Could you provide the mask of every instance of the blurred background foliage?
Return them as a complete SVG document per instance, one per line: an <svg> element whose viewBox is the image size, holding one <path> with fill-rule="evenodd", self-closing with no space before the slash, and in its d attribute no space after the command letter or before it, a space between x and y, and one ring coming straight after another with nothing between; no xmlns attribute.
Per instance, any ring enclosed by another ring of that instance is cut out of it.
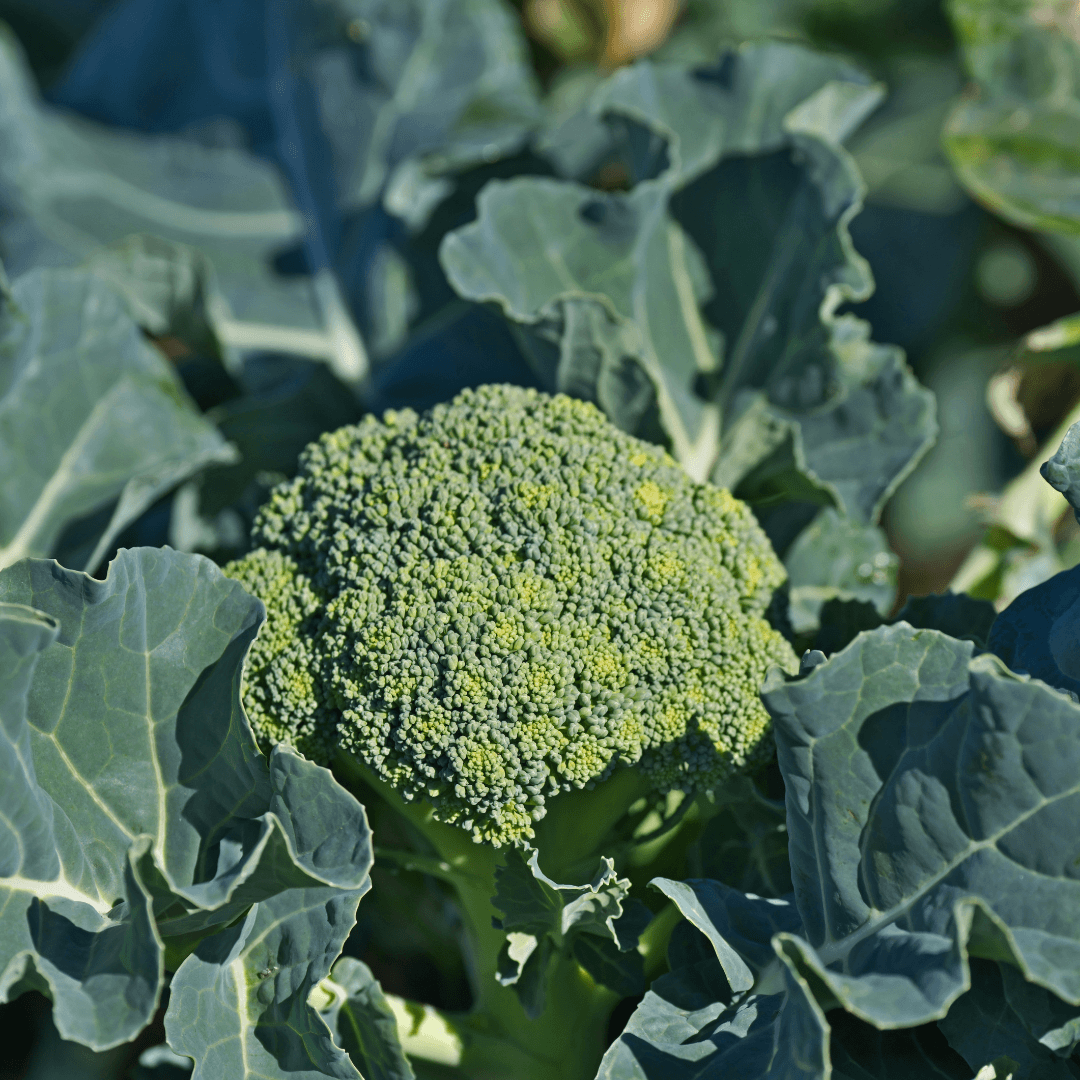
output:
<svg viewBox="0 0 1080 1080"><path fill-rule="evenodd" d="M887 88L885 100L847 144L866 182L866 206L849 227L856 248L873 268L877 292L853 308L873 325L874 340L902 345L916 376L938 396L939 441L886 507L884 525L900 561L897 609L906 597L953 587L1006 604L1019 591L1080 560L1080 531L1065 502L1037 473L1080 408L1080 6L1061 0L643 0L516 0L492 23L493 3L473 4L476 23L458 29L483 42L487 64L453 117L394 97L395 117L410 113L419 143L403 149L395 143L387 103L354 97L329 62L316 67L288 107L253 92L274 49L274 28L293 6L244 0L0 0L0 16L18 41L44 101L82 115L62 138L50 129L16 168L15 115L32 109L9 65L0 74L0 179L0 255L9 273L78 259L38 228L34 201L62 165L71 170L68 204L103 181L75 152L98 137L85 119L145 135L179 132L216 155L238 147L279 166L293 192L307 192L306 229L253 239L251 250L274 250L272 311L257 310L247 249L205 247L232 306L213 336L193 313L211 293L209 264L193 258L183 281L154 278L163 264L152 247L96 256L95 271L124 285L151 339L172 362L193 399L244 456L163 495L113 538L115 545L167 543L226 559L242 547L248 520L268 487L293 468L297 451L320 431L354 420L364 408L429 404L489 378L535 381L498 318L454 298L435 256L442 235L472 218L475 195L491 177L553 171L520 133L542 113L547 131L556 131L606 74L641 57L706 63L732 42L782 37L848 56ZM467 989L453 941L455 913L431 879L378 866L366 918L348 948L371 963L387 990L463 1008ZM99 1055L59 1042L41 996L29 994L0 1009L0 1080L128 1076L140 1051L162 1039L154 1028L136 1045ZM361 46L372 31L363 2L353 17L300 28L326 54L327 36ZM55 200L68 230L111 241L133 230L124 221L109 227L90 203L76 210ZM281 115L320 115L328 143L284 150ZM69 566L99 532L100 522L69 525L58 550ZM274 186L257 171L250 174L251 207L274 218ZM322 160L342 183L347 199L322 191L320 175L289 175ZM255 326L263 335L239 362L229 362L230 338L242 344ZM422 5L400 4L402 42ZM222 52L249 35L258 46L231 52L222 77ZM619 189L626 177L600 173L593 186ZM168 304L182 292L187 323L175 319ZM406 925L391 915L407 906L424 914ZM164 33L176 43L167 56L151 47ZM381 145L356 117L376 117ZM348 391L364 365L364 400ZM266 32L248 30L266 10ZM107 149L124 168L120 142Z"/></svg>

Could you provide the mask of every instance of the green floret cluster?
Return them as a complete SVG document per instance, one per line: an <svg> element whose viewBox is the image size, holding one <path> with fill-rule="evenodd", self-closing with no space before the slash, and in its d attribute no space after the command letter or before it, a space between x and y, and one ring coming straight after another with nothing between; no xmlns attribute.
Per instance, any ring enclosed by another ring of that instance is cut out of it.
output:
<svg viewBox="0 0 1080 1080"><path fill-rule="evenodd" d="M770 666L798 667L791 649L762 615L784 571L748 508L723 489L693 482L662 449L620 432L590 403L513 386L485 386L420 415L395 411L325 435L303 453L298 476L275 490L254 524L255 550L226 570L266 603L269 615L246 668L245 703L258 734L268 742L285 741L324 763L344 748L393 785L407 799L430 799L438 817L495 844L528 839L550 796L591 785L619 766L637 765L660 790L712 787L756 756L768 724L758 691Z"/></svg>

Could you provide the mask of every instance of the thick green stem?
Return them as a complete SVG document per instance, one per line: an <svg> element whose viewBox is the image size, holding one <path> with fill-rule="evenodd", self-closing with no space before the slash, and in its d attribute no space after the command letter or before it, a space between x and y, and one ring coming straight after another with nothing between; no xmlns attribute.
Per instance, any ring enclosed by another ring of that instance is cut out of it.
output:
<svg viewBox="0 0 1080 1080"><path fill-rule="evenodd" d="M476 844L462 829L435 821L428 804L406 802L391 788L348 754L339 752L334 771L349 787L361 783L374 790L392 807L419 828L436 851L440 876L455 888L470 944L475 1000L472 1013L453 1022L464 1042L459 1072L470 1080L593 1080L604 1049L607 1020L618 996L593 982L570 956L556 956L549 972L546 1009L536 1020L528 1019L514 989L501 986L495 978L497 960L506 935L492 926L495 871L505 854L487 844ZM581 859L637 796L638 779L622 782L599 800L592 792L588 818L582 818L575 804L544 840L556 842L560 868Z"/></svg>

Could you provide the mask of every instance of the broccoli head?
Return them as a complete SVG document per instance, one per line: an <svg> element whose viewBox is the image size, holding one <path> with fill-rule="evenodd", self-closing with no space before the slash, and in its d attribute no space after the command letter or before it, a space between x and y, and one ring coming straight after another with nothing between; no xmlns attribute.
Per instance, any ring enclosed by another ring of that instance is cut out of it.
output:
<svg viewBox="0 0 1080 1080"><path fill-rule="evenodd" d="M768 718L757 694L769 666L798 667L789 645L762 616L784 570L748 508L720 487L692 482L665 450L618 431L591 403L513 386L485 386L420 415L394 411L324 435L304 451L297 477L275 489L254 524L254 550L226 570L266 603L269 619L252 648L245 674L245 704L262 740L289 743L324 763L341 748L353 754L406 797L431 800L437 817L496 844L527 839L551 795L595 784L617 768L635 764L659 790L710 788L760 754Z"/></svg>

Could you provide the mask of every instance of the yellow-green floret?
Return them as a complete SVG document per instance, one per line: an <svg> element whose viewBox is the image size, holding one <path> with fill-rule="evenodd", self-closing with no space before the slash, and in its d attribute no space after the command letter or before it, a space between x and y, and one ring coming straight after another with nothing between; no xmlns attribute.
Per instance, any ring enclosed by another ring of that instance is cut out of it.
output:
<svg viewBox="0 0 1080 1080"><path fill-rule="evenodd" d="M762 615L784 571L748 508L723 489L692 482L664 450L620 432L590 403L508 385L471 390L421 416L405 410L326 434L303 453L298 477L275 490L254 524L255 550L226 570L267 603L268 619L247 660L245 705L262 740L289 742L317 760L328 761L339 747L354 754L409 798L432 800L438 819L462 825L478 839L503 844L528 838L550 795L592 784L620 765L635 764L661 789L713 787L759 752L768 721L757 692L770 666L797 667L793 653Z"/></svg>

